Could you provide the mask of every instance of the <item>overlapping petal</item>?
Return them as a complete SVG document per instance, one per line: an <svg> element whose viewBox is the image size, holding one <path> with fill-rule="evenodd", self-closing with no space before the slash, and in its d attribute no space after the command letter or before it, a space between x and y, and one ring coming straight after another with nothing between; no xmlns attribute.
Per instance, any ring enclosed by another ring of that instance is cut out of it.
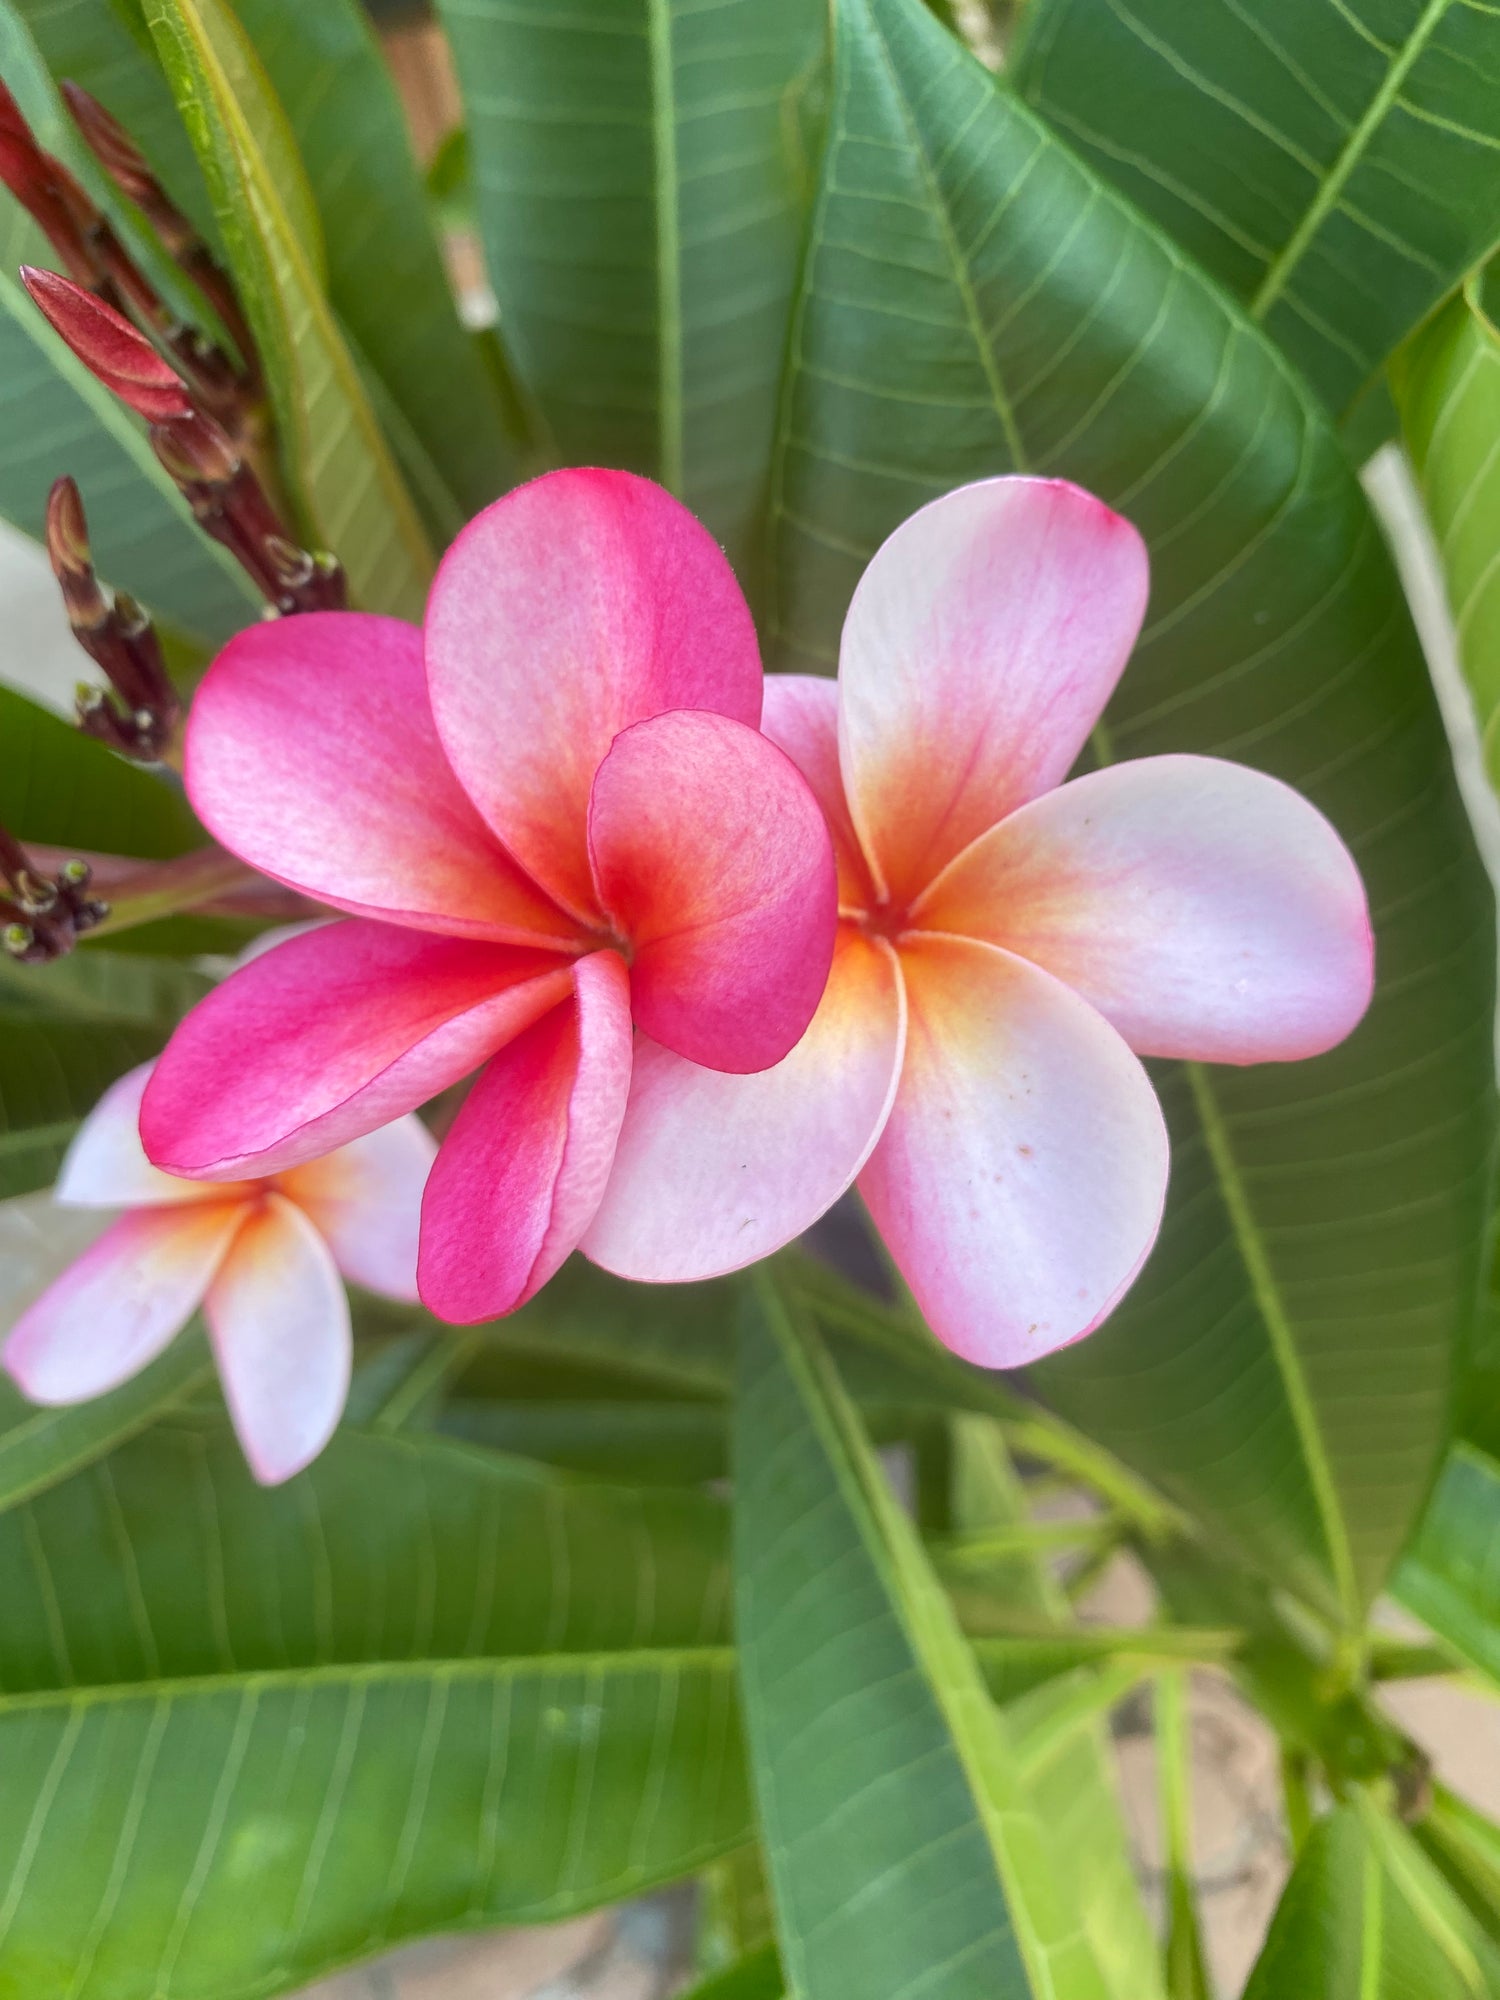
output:
<svg viewBox="0 0 1500 2000"><path fill-rule="evenodd" d="M148 1162L139 1133L140 1103L154 1065L146 1063L116 1080L104 1093L75 1136L62 1163L53 1198L66 1206L107 1208L168 1205L204 1201L206 1191L200 1183L168 1175Z"/></svg>
<svg viewBox="0 0 1500 2000"><path fill-rule="evenodd" d="M461 533L440 565L426 615L426 656L433 712L452 767L491 828L533 877L568 908L586 919L597 914L584 833L593 776L617 732L652 715L683 707L716 711L753 727L760 718L761 670L753 623L728 562L710 535L675 499L653 483L622 472L568 469L546 475L494 502Z"/></svg>
<svg viewBox="0 0 1500 2000"><path fill-rule="evenodd" d="M335 1428L347 1397L352 1351L348 1301L331 1252L309 1219L291 1199L266 1191L251 1210L206 1295L205 1314L229 1413L250 1468L261 1484L275 1484L290 1478L321 1451Z"/></svg>
<svg viewBox="0 0 1500 2000"><path fill-rule="evenodd" d="M578 962L573 1000L556 1007L493 1060L475 1085L439 1152L424 1199L419 1275L422 1298L429 1308L451 1322L469 1323L512 1310L541 1287L577 1245L595 1212L608 1179L629 1089L631 1062L629 975L618 953L602 951Z"/></svg>
<svg viewBox="0 0 1500 2000"><path fill-rule="evenodd" d="M1093 497L1062 481L1002 478L969 485L932 502L905 521L873 557L853 596L844 629L840 659L840 753L850 809L868 857L892 901L905 903L974 838L1018 806L1060 782L1078 755L1125 665L1143 617L1148 585L1147 555L1136 529Z"/></svg>
<svg viewBox="0 0 1500 2000"><path fill-rule="evenodd" d="M194 1311L245 1219L244 1202L211 1199L190 1206L145 1208L116 1220L20 1317L4 1345L4 1364L25 1394L37 1404L67 1404L105 1393L136 1373L164 1349Z"/></svg>
<svg viewBox="0 0 1500 2000"><path fill-rule="evenodd" d="M1328 821L1303 797L1267 775L1231 763L1193 756L1165 756L1116 765L1085 776L1026 805L967 849L916 905L918 922L1000 944L1046 968L1090 1001L1140 1054L1240 1063L1308 1058L1340 1042L1363 1016L1372 988L1372 942L1364 890L1352 857Z"/></svg>
<svg viewBox="0 0 1500 2000"><path fill-rule="evenodd" d="M351 1280L385 1296L415 1301L421 1196L436 1152L436 1141L417 1117L408 1115L279 1177L280 1189L304 1211L329 1246L340 1271Z"/></svg>
<svg viewBox="0 0 1500 2000"><path fill-rule="evenodd" d="M909 1013L906 1055L895 1105L859 1184L870 1212L934 1331L955 1353L987 1367L1019 1367L1081 1336L1106 1317L1138 1273L1159 1228L1168 1169L1167 1138L1159 1104L1142 1067L1113 1028L1064 984L1025 961L983 943L931 935L902 944Z"/></svg>
<svg viewBox="0 0 1500 2000"><path fill-rule="evenodd" d="M790 757L806 779L825 816L834 845L840 906L848 910L869 910L878 899L848 810L839 760L837 683L825 677L777 674L766 679L761 731Z"/></svg>
<svg viewBox="0 0 1500 2000"><path fill-rule="evenodd" d="M804 1038L777 1066L758 1074L735 1076L704 1069L642 1037L637 1039L630 1097L607 1192L580 1246L592 1260L621 1276L658 1283L698 1279L741 1267L785 1244L816 1220L851 1184L878 1139L895 1093L904 1043L902 978L892 949L842 925L826 993Z"/></svg>
<svg viewBox="0 0 1500 2000"><path fill-rule="evenodd" d="M831 962L837 907L836 877L829 836L816 799L790 759L756 730L718 714L680 709L637 724L619 734L595 776L589 810L589 844L600 905L632 947L631 994L635 1020L654 1040L710 1068L741 1073L767 1068L787 1054L812 1020Z"/></svg>
<svg viewBox="0 0 1500 2000"><path fill-rule="evenodd" d="M408 1112L470 1071L572 990L569 963L541 951L433 935L352 919L305 932L242 967L198 1005L173 1034L141 1101L141 1135L148 1157L171 1173L217 1180L283 1171L340 1146Z"/></svg>
<svg viewBox="0 0 1500 2000"><path fill-rule="evenodd" d="M532 942L573 937L576 929L510 858L476 812L449 766L432 720L419 630L393 618L329 611L263 623L238 634L218 656L195 695L186 742L186 785L201 820L226 847L262 871L339 909L457 935Z"/></svg>

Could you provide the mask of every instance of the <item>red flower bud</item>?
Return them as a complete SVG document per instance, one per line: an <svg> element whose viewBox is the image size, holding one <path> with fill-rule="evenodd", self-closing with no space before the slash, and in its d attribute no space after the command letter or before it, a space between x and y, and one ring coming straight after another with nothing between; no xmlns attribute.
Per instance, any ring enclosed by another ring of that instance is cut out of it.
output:
<svg viewBox="0 0 1500 2000"><path fill-rule="evenodd" d="M28 293L60 336L93 373L124 402L153 424L187 414L191 408L186 385L156 350L125 318L92 294L55 273L22 266L20 274Z"/></svg>

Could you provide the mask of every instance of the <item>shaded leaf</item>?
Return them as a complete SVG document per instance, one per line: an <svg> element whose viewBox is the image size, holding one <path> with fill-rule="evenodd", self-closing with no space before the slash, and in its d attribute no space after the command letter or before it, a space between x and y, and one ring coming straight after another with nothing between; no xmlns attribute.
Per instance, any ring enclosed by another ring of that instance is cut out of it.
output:
<svg viewBox="0 0 1500 2000"><path fill-rule="evenodd" d="M1131 515L1153 551L1149 623L1108 718L1113 755L1211 751L1262 766L1313 796L1351 842L1372 895L1381 983L1370 1017L1345 1047L1312 1063L1159 1073L1174 1144L1172 1194L1161 1240L1146 1272L1108 1326L1042 1371L1048 1398L1236 1549L1353 1626L1404 1540L1444 1436L1452 1352L1472 1312L1493 1115L1491 898L1474 854L1421 654L1383 540L1329 425L1267 340L910 0L839 0L833 124L796 322L776 499L778 625L794 662L831 667L843 609L867 556L915 506L962 481L1014 467L1072 477Z"/></svg>
<svg viewBox="0 0 1500 2000"><path fill-rule="evenodd" d="M1478 1447L1460 1439L1451 1448L1411 1544L1394 1576L1392 1589L1397 1598L1470 1664L1500 1686L1500 1463Z"/></svg>
<svg viewBox="0 0 1500 2000"><path fill-rule="evenodd" d="M1500 220L1500 14L1465 0L1031 0L1013 61L1017 87L1101 173L1162 225L1266 326L1337 411L1344 411L1397 345L1493 243Z"/></svg>
<svg viewBox="0 0 1500 2000"><path fill-rule="evenodd" d="M553 430L563 459L626 466L654 477L680 495L745 564L768 472L787 310L792 293L808 182L807 107L822 64L826 12L819 0L587 0L554 14L517 0L439 0L464 92L475 207L511 353Z"/></svg>
<svg viewBox="0 0 1500 2000"><path fill-rule="evenodd" d="M282 465L306 533L317 547L332 549L344 561L355 601L367 609L420 618L433 563L431 550L322 289L316 213L282 109L235 16L218 0L147 0L146 15L208 181L225 246L266 367Z"/></svg>

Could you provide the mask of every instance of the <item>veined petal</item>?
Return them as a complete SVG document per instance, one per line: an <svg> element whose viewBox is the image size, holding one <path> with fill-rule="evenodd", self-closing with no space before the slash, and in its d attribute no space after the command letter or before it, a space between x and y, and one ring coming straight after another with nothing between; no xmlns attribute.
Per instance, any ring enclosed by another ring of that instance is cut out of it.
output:
<svg viewBox="0 0 1500 2000"><path fill-rule="evenodd" d="M330 1247L342 1275L376 1292L402 1300L417 1300L416 1270L422 1193L437 1150L433 1136L416 1116L408 1115L278 1177L280 1188L309 1218Z"/></svg>
<svg viewBox="0 0 1500 2000"><path fill-rule="evenodd" d="M839 762L837 682L824 677L773 673L765 682L762 732L791 758L807 781L823 811L834 844L840 907L847 910L867 910L878 900L848 809Z"/></svg>
<svg viewBox="0 0 1500 2000"><path fill-rule="evenodd" d="M638 724L619 734L595 777L589 813L589 841L600 904L632 946L631 997L635 1020L654 1040L707 1067L740 1073L765 1069L788 1053L811 1021L827 978L837 918L836 876L829 833L816 799L790 759L756 730L717 714L679 709Z"/></svg>
<svg viewBox="0 0 1500 2000"><path fill-rule="evenodd" d="M428 699L421 632L395 618L328 611L254 625L233 638L213 663L194 697L186 741L185 779L202 822L226 847L256 868L338 909L449 934L534 943L575 937L576 928L508 856L475 811L442 752Z"/></svg>
<svg viewBox="0 0 1500 2000"><path fill-rule="evenodd" d="M894 902L905 903L977 835L1066 776L1116 684L1137 636L1148 594L1147 555L1136 529L1092 496L1063 481L1005 477L965 486L924 507L899 527L875 554L855 592L843 630L839 671L841 763L852 817L877 878Z"/></svg>
<svg viewBox="0 0 1500 2000"><path fill-rule="evenodd" d="M353 1354L348 1301L330 1250L306 1215L285 1196L267 1191L252 1211L206 1295L205 1314L230 1416L252 1472L260 1484L273 1485L292 1477L318 1455L335 1429L347 1395Z"/></svg>
<svg viewBox="0 0 1500 2000"><path fill-rule="evenodd" d="M754 726L760 718L761 670L753 623L728 561L707 531L664 489L628 473L585 469L552 472L494 502L461 533L442 562L432 589L426 623L427 664L433 711L451 764L484 818L512 854L563 905L587 920L597 914L588 864L586 819L593 776L619 730L677 707L712 710Z"/></svg>
<svg viewBox="0 0 1500 2000"><path fill-rule="evenodd" d="M571 990L570 966L549 953L432 935L353 919L306 932L245 965L205 998L179 1026L157 1064L141 1105L141 1135L148 1157L168 1170L201 1180L270 1174L300 1165L405 1114L469 1072Z"/></svg>
<svg viewBox="0 0 1500 2000"><path fill-rule="evenodd" d="M775 1250L810 1226L851 1184L879 1138L895 1092L904 1048L904 998L896 954L842 925L828 985L812 1025L793 1051L771 1070L740 1077L706 1069L638 1036L630 1097L608 1188L580 1247L592 1260L618 1275L650 1282L692 1281L741 1267Z"/></svg>
<svg viewBox="0 0 1500 2000"><path fill-rule="evenodd" d="M114 1222L21 1316L7 1339L3 1354L4 1365L30 1400L48 1405L73 1403L105 1393L134 1375L166 1347L194 1311L247 1214L243 1201L201 1200L191 1207L146 1208Z"/></svg>
<svg viewBox="0 0 1500 2000"><path fill-rule="evenodd" d="M536 1292L576 1247L598 1206L610 1172L629 1087L631 1060L629 975L619 954L602 950L577 962L574 1001L557 1007L493 1059L472 1090L438 1153L423 1205L419 1282L423 1302L443 1319L465 1324L511 1311Z"/></svg>
<svg viewBox="0 0 1500 2000"><path fill-rule="evenodd" d="M1113 1027L1060 981L1010 954L970 940L929 936L903 939L900 949L910 1008L906 1057L893 1111L859 1183L871 1215L939 1340L966 1359L987 1367L1019 1367L1080 1337L1105 1319L1137 1275L1157 1235L1167 1182L1168 1146L1162 1112L1146 1074Z"/></svg>
<svg viewBox="0 0 1500 2000"><path fill-rule="evenodd" d="M925 927L986 939L1038 963L1081 993L1140 1054L1239 1063L1300 1059L1330 1048L1351 1032L1369 1004L1373 972L1372 940L1364 889L1352 857L1329 822L1300 794L1260 772L1216 759L1176 755L1123 763L1087 775L1024 806L964 852L915 906L912 919Z"/></svg>
<svg viewBox="0 0 1500 2000"><path fill-rule="evenodd" d="M63 1160L53 1198L62 1205L89 1208L116 1208L201 1203L214 1192L199 1181L182 1179L163 1172L148 1161L139 1136L140 1101L155 1065L149 1061L116 1080L105 1092L78 1130ZM231 1195L239 1191L232 1183L224 1192Z"/></svg>

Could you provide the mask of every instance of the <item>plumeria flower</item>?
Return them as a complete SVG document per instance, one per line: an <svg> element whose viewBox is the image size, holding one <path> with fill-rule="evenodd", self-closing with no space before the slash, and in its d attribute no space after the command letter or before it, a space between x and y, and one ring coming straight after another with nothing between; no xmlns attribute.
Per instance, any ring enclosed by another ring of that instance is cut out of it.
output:
<svg viewBox="0 0 1500 2000"><path fill-rule="evenodd" d="M117 1080L84 1121L64 1160L54 1199L69 1207L127 1210L18 1319L3 1348L4 1365L31 1401L66 1405L101 1395L140 1371L165 1348L201 1303L232 1421L256 1479L274 1485L300 1471L328 1442L345 1404L351 1365L350 1313L342 1276L392 1298L414 1301L419 1202L436 1147L417 1118L407 1116L326 1156L267 1178L208 1183L171 1177L148 1163L138 1133L139 1107L153 1068L149 1063Z"/></svg>
<svg viewBox="0 0 1500 2000"><path fill-rule="evenodd" d="M740 1074L770 1067L791 1051L816 1011L832 955L838 901L831 840L817 801L792 759L760 732L762 675L752 620L725 557L704 529L660 487L621 472L560 471L515 491L475 518L449 551L433 584L424 630L372 614L316 613L258 626L229 642L196 693L186 737L185 782L199 817L231 851L271 876L353 916L283 943L230 976L177 1029L142 1103L141 1131L149 1158L172 1173L212 1180L284 1172L404 1113L484 1065L441 1146L424 1199L418 1277L423 1301L446 1319L469 1322L512 1309L536 1291L579 1243L603 1198L627 1116L635 1027L686 1062Z"/></svg>
<svg viewBox="0 0 1500 2000"><path fill-rule="evenodd" d="M1136 641L1148 593L1147 554L1133 527L1068 483L1004 477L963 488L921 509L883 544L858 586L843 630L838 683L790 677L770 682L763 728L797 761L821 799L836 841L842 917L830 986L810 1033L782 1065L756 1078L715 1077L641 1038L615 1174L583 1248L612 1272L659 1282L738 1267L795 1236L857 1179L872 1218L935 1332L954 1351L985 1366L1018 1366L1088 1333L1112 1310L1141 1268L1159 1228L1168 1170L1167 1132L1140 1055L1241 1063L1313 1057L1350 1033L1371 997L1372 943L1364 892L1352 858L1323 816L1282 783L1229 762L1182 754L1108 765L1066 784Z"/></svg>

